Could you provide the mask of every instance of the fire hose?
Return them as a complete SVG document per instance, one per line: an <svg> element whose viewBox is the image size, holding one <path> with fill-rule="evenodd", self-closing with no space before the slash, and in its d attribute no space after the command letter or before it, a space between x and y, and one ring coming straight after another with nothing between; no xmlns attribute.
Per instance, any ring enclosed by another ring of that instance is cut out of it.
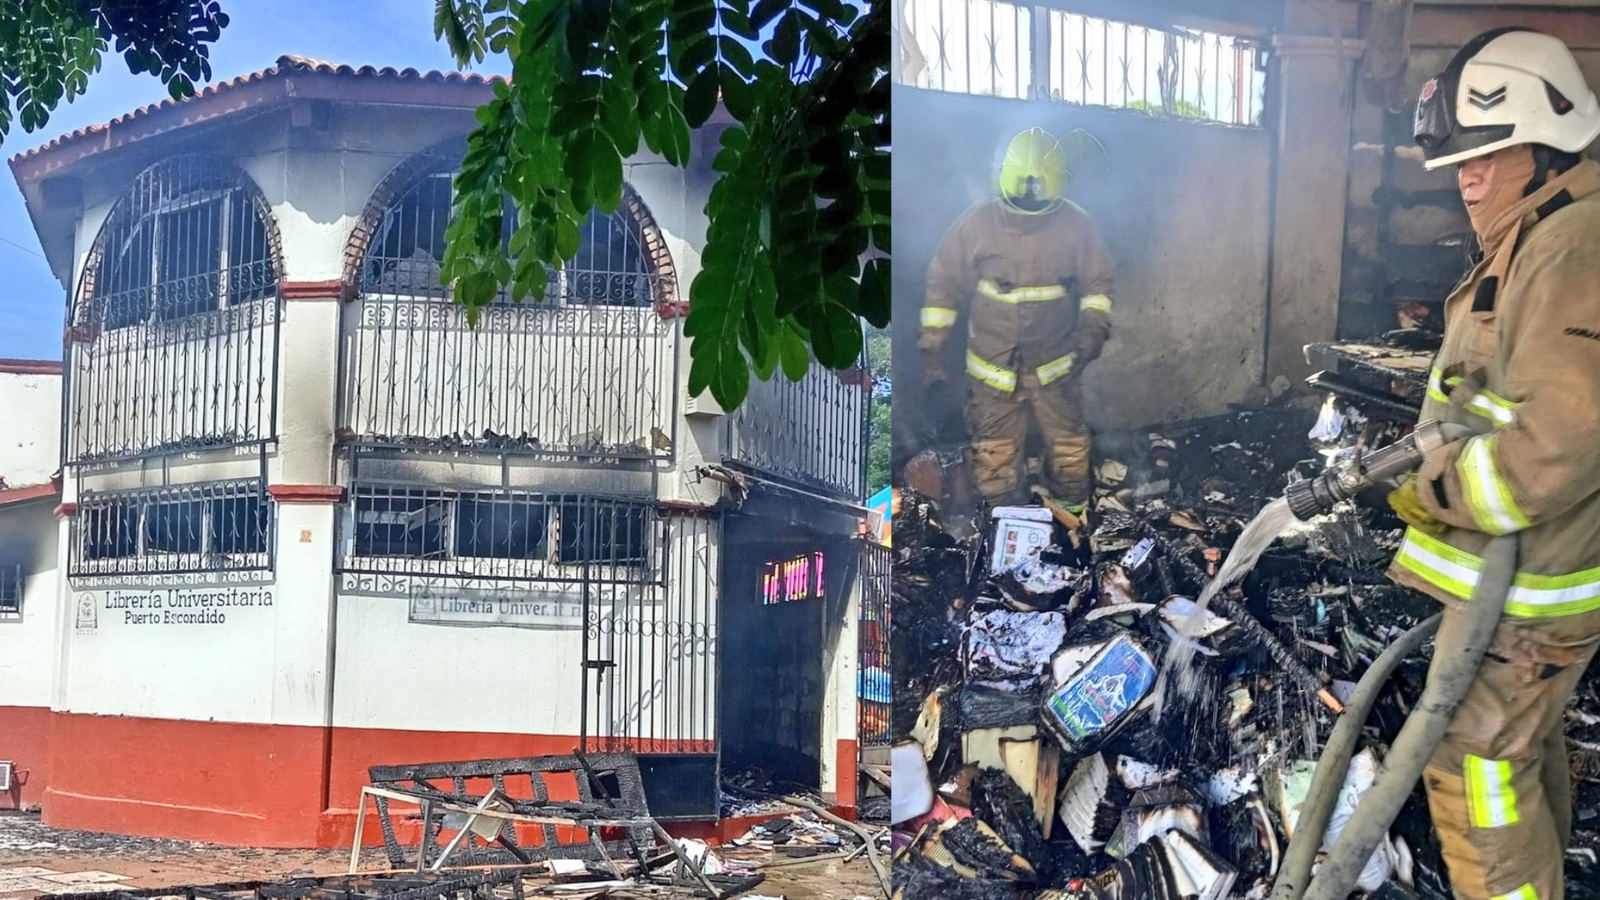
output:
<svg viewBox="0 0 1600 900"><path fill-rule="evenodd" d="M1463 614L1443 624L1437 615L1408 630L1378 657L1359 682L1318 763L1292 839L1269 900L1343 900L1355 886L1362 869L1398 815L1475 678L1500 619L1515 573L1518 541L1515 534L1494 538L1484 552L1484 569ZM1366 717L1400 660L1441 629L1423 694L1392 746L1371 788L1367 791L1313 879L1311 873ZM1297 482L1288 492L1291 505L1302 520L1327 509L1366 485L1394 478L1415 469L1429 451L1473 433L1462 426L1429 422L1418 426L1413 434L1372 454L1364 465L1357 460L1309 482Z"/></svg>

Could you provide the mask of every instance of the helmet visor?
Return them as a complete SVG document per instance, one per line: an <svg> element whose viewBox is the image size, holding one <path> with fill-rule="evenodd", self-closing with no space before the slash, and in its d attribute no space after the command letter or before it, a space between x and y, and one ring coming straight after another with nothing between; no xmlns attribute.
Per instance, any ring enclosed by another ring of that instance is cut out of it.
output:
<svg viewBox="0 0 1600 900"><path fill-rule="evenodd" d="M1440 154L1440 150L1449 142L1456 129L1453 99L1449 96L1451 92L1442 86L1447 76L1441 75L1428 80L1421 89L1415 115L1414 128L1414 140L1430 159Z"/></svg>

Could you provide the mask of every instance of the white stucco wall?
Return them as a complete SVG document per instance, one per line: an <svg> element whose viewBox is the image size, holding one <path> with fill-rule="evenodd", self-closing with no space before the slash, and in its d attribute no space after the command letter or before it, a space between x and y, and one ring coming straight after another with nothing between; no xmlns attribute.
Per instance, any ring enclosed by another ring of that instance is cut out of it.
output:
<svg viewBox="0 0 1600 900"><path fill-rule="evenodd" d="M56 523L53 514L54 498L0 507L0 565L22 565L24 588L20 614L0 614L0 706L49 707L56 647L59 576L57 561Z"/></svg>
<svg viewBox="0 0 1600 900"><path fill-rule="evenodd" d="M12 488L48 483L59 467L61 376L53 374L22 374L0 370L0 410L4 410L6 425L0 432L0 477Z"/></svg>

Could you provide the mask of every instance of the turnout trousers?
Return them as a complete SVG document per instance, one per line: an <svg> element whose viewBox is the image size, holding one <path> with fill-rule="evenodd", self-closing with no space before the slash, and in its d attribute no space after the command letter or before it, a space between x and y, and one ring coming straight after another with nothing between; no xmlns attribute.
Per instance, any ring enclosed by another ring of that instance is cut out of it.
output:
<svg viewBox="0 0 1600 900"><path fill-rule="evenodd" d="M1563 716L1570 697L1600 644L1600 611L1543 619L1503 618L1477 676L1423 773L1429 804L1456 900L1563 900L1563 867L1572 825L1572 785ZM1456 605L1446 604L1434 660L1446 657L1462 614Z"/></svg>
<svg viewBox="0 0 1600 900"><path fill-rule="evenodd" d="M1003 391L971 378L966 413L972 452L973 478L978 491L991 506L1024 502L1022 483L1025 447L1031 428L1041 436L1045 450L1043 472L1047 489L1058 499L1074 504L1087 503L1091 500L1090 457L1090 434L1083 423L1080 381L1075 376L1041 386L1032 372L1022 374L1014 391Z"/></svg>

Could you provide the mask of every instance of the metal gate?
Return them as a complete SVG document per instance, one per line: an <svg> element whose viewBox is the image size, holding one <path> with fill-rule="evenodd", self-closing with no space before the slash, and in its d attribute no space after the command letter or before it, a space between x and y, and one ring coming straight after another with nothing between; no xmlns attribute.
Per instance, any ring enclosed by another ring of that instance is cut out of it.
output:
<svg viewBox="0 0 1600 900"><path fill-rule="evenodd" d="M614 584L592 575L583 579L582 742L585 752L633 752L639 754L652 814L659 819L709 818L718 814L719 788L717 725L717 577L720 567L720 519L703 511L664 508L650 560L657 576L648 586Z"/></svg>
<svg viewBox="0 0 1600 900"><path fill-rule="evenodd" d="M891 579L891 549L864 538L861 542L862 552L860 605L858 627L859 686L857 735L860 748L887 747L891 741L890 715L891 703L890 649Z"/></svg>

